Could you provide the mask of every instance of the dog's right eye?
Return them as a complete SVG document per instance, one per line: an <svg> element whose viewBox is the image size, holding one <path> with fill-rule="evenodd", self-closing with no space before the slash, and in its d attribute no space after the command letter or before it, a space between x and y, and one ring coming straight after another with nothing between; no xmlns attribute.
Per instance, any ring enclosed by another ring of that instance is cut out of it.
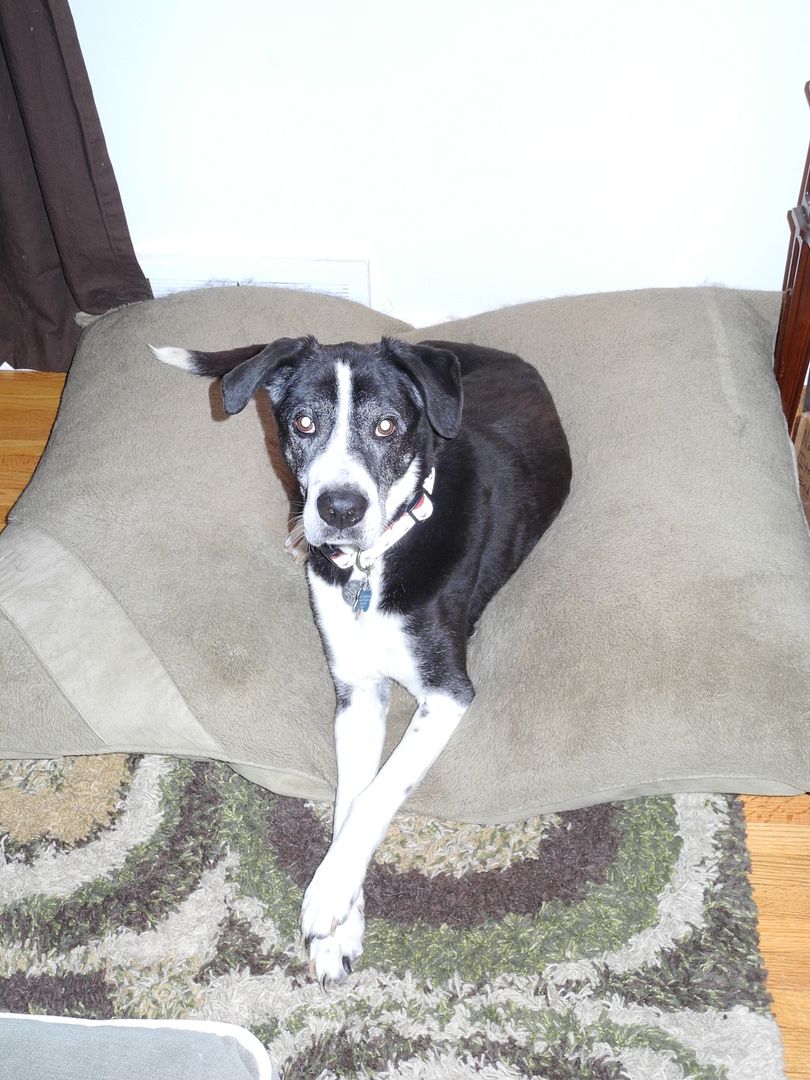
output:
<svg viewBox="0 0 810 1080"><path fill-rule="evenodd" d="M315 432L316 426L313 418L307 414L302 414L295 418L294 423L297 430L304 434L312 434Z"/></svg>

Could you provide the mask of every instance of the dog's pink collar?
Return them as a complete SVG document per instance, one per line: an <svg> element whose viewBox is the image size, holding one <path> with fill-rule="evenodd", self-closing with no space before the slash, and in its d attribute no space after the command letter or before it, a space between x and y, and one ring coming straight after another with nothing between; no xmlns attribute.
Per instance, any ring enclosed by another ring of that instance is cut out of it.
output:
<svg viewBox="0 0 810 1080"><path fill-rule="evenodd" d="M356 567L363 574L367 575L379 557L393 546L417 524L428 519L433 511L433 503L430 497L433 491L435 479L435 467L424 480L420 489L409 502L400 516L388 525L377 542L369 548L361 550L352 547L325 545L318 549L337 566L342 569L351 569Z"/></svg>

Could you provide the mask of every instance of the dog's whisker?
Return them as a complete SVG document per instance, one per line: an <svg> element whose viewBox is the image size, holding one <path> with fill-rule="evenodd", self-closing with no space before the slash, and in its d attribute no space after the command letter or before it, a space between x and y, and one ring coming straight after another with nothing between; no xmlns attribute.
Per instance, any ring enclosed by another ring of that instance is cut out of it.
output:
<svg viewBox="0 0 810 1080"><path fill-rule="evenodd" d="M293 522L290 528L288 538L290 543L298 544L305 539L305 530L303 520L299 519L298 521Z"/></svg>
<svg viewBox="0 0 810 1080"><path fill-rule="evenodd" d="M289 530L284 545L285 550L292 556L295 563L301 565L309 559L310 546L306 539L303 514L291 515L288 522Z"/></svg>

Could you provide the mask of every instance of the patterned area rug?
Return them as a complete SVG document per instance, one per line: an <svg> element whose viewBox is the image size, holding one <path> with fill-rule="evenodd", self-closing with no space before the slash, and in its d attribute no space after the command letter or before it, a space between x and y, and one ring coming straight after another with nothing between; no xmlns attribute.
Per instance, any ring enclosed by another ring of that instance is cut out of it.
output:
<svg viewBox="0 0 810 1080"><path fill-rule="evenodd" d="M547 1080L783 1080L780 1036L769 1009L750 893L741 806L734 797L691 795L640 799L495 827L451 826L412 817L399 817L369 872L366 889L368 927L365 952L350 980L325 992L309 978L298 935L297 917L302 891L327 845L330 809L272 795L217 764L113 756L33 763L0 763L0 1011L45 1012L81 1017L187 1017L243 1023L264 1041L285 1080L316 1077L495 1078L543 1077Z"/></svg>

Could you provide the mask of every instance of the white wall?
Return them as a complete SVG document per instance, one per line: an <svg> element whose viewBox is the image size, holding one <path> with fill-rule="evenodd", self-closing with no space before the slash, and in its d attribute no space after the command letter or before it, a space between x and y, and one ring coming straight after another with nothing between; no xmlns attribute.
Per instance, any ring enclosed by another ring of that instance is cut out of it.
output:
<svg viewBox="0 0 810 1080"><path fill-rule="evenodd" d="M785 213L796 200L810 129L803 85L810 76L810 2L806 0L578 0L407 0L289 0L70 0L137 251L142 255L332 257L371 261L372 305L419 324L538 297L598 290L711 283L760 288L780 288L788 236Z"/></svg>

